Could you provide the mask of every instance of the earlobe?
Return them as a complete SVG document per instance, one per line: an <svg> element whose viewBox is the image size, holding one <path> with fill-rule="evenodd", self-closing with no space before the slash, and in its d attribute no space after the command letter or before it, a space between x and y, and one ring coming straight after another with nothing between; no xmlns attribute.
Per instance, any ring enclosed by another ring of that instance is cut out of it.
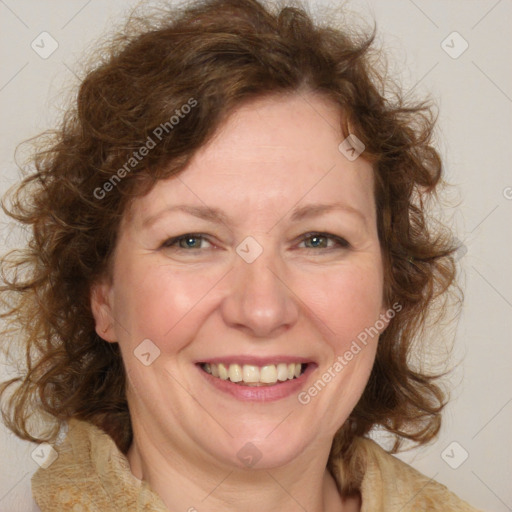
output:
<svg viewBox="0 0 512 512"><path fill-rule="evenodd" d="M117 342L117 338L115 334L114 321L110 296L109 294L111 286L105 283L96 283L91 286L90 295L91 310L94 318L96 332L103 340L110 342Z"/></svg>

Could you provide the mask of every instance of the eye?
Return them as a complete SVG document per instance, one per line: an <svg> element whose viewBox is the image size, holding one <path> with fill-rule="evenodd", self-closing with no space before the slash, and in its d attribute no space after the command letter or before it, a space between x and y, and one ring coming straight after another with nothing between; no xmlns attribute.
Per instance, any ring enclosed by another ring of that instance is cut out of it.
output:
<svg viewBox="0 0 512 512"><path fill-rule="evenodd" d="M312 232L314 233L309 233L303 236L301 244L304 243L306 249L327 249L346 248L350 247L350 243L341 237L332 234L326 233Z"/></svg>
<svg viewBox="0 0 512 512"><path fill-rule="evenodd" d="M170 238L163 243L161 247L164 248L174 248L187 250L198 249L204 249L204 243L209 244L209 243L204 236L200 234L190 233Z"/></svg>

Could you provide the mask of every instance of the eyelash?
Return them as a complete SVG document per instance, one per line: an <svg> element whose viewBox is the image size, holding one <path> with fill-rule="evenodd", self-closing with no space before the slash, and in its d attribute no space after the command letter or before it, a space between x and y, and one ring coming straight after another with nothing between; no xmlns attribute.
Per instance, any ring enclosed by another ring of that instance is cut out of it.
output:
<svg viewBox="0 0 512 512"><path fill-rule="evenodd" d="M343 238L329 233L321 232L309 232L301 236L301 243L309 239L316 238L325 238L335 242L338 247L326 247L321 249L328 250L332 250L337 248L348 249L351 247L350 243ZM199 239L208 241L205 235L198 233L189 233L167 239L161 246L161 248L170 248L175 246L179 249L187 251L190 249L194 249L193 247L188 249L177 245L180 241L192 238ZM304 249L315 250L315 248L307 247Z"/></svg>

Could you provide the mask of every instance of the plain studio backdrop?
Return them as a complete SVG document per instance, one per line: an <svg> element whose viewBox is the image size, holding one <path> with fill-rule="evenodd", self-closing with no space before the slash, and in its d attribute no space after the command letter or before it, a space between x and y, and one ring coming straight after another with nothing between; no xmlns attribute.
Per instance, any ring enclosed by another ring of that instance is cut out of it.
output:
<svg viewBox="0 0 512 512"><path fill-rule="evenodd" d="M512 98L511 37L512 2L507 0L353 0L346 3L347 10L356 21L377 22L378 42L390 55L390 72L399 79L410 93L419 97L429 94L438 104L440 113L437 143L444 159L447 180L453 185L449 198L457 207L445 209L446 217L456 225L458 238L463 245L458 255L466 301L459 322L449 328L456 333L454 361L462 361L452 376L452 400L445 411L443 429L434 444L399 455L426 475L443 483L468 502L487 511L503 512L512 510L512 371L512 242L512 171ZM19 143L55 125L71 89L80 79L79 60L98 38L119 22L136 2L124 0L0 0L0 96L1 120L0 152L1 158L0 193L20 179L13 152ZM19 440L0 426L0 512L31 511L30 477L38 467L33 453L37 446ZM15 246L18 234L4 214L0 218L1 250ZM308 4L313 12L327 5L328 1L310 0ZM4 379L11 371L3 363L0 367L0 379Z"/></svg>

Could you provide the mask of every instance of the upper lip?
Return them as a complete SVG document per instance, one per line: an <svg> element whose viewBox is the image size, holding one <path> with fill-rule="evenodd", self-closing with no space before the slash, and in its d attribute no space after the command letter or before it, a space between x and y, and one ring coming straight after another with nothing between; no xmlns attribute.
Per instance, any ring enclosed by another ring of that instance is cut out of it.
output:
<svg viewBox="0 0 512 512"><path fill-rule="evenodd" d="M245 365L264 366L274 364L284 363L288 364L293 363L299 363L304 364L309 363L313 363L313 359L305 357L285 355L265 356L233 355L235 356L222 356L202 359L196 363L201 364L207 363L214 364L218 364L222 363L227 364L238 364Z"/></svg>

